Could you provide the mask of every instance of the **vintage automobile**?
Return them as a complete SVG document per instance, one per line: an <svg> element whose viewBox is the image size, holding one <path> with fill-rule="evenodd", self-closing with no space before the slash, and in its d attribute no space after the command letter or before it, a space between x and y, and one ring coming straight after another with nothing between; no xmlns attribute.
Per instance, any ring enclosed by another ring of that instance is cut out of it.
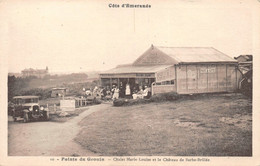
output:
<svg viewBox="0 0 260 166"><path fill-rule="evenodd" d="M30 121L33 120L49 120L49 112L47 108L43 108L45 107L39 105L38 100L39 102L39 97L37 96L16 96L13 98L14 106L12 110L13 112L12 111L13 120L17 122L17 118L23 118L23 120L25 123Z"/></svg>

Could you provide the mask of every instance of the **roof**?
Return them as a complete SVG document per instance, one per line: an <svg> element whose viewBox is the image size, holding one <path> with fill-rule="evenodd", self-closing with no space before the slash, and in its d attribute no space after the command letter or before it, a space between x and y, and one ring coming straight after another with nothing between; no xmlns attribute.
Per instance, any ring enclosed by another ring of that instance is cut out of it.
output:
<svg viewBox="0 0 260 166"><path fill-rule="evenodd" d="M128 63L130 64L121 64L116 66L116 68L121 67L127 67L132 66L132 63Z"/></svg>
<svg viewBox="0 0 260 166"><path fill-rule="evenodd" d="M164 53L171 57L179 63L190 63L209 62L238 62L229 56L219 51L212 47L164 47L158 46L157 48Z"/></svg>
<svg viewBox="0 0 260 166"><path fill-rule="evenodd" d="M252 55L240 55L240 56L233 58L238 60L240 58L245 58L247 62L248 61L252 61L253 57Z"/></svg>
<svg viewBox="0 0 260 166"><path fill-rule="evenodd" d="M253 64L252 61L246 61L244 62L237 62L240 64L251 64L252 65Z"/></svg>
<svg viewBox="0 0 260 166"><path fill-rule="evenodd" d="M118 73L122 74L135 73L154 73L161 70L166 68L170 66L173 66L171 65L159 65L155 66L123 66L114 68L107 71L105 71L99 74L120 74Z"/></svg>
<svg viewBox="0 0 260 166"><path fill-rule="evenodd" d="M24 99L37 98L39 98L39 96L16 96L12 98L15 99L19 99L17 98Z"/></svg>
<svg viewBox="0 0 260 166"><path fill-rule="evenodd" d="M101 74L117 74L140 73L154 73L161 70L173 65L177 64L204 63L237 63L237 61L229 56L223 53L212 47L168 47L152 46L140 56L131 64L120 65L110 70L102 72Z"/></svg>

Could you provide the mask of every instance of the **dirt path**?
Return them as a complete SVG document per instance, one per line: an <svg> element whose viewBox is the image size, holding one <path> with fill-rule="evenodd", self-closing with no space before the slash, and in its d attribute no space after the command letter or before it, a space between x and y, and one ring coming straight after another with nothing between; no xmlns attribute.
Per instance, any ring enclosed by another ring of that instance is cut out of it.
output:
<svg viewBox="0 0 260 166"><path fill-rule="evenodd" d="M102 104L89 107L89 109L85 111L78 116L64 123L48 122L34 122L28 123L16 122L8 121L8 155L13 156L70 156L75 155L84 156L99 155L85 149L84 149L73 140L77 134L80 130L78 123L80 121L85 117L96 111L107 109L106 108L110 105L106 104Z"/></svg>

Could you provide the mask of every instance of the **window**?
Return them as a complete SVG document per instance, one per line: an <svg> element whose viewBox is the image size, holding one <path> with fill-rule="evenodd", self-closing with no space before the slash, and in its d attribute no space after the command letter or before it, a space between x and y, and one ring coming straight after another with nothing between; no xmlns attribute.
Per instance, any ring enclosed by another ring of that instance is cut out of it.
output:
<svg viewBox="0 0 260 166"><path fill-rule="evenodd" d="M25 99L23 103L38 103L38 99L36 98L33 98L29 99Z"/></svg>
<svg viewBox="0 0 260 166"><path fill-rule="evenodd" d="M156 82L156 85L174 85L175 84L175 80L170 80L168 81Z"/></svg>

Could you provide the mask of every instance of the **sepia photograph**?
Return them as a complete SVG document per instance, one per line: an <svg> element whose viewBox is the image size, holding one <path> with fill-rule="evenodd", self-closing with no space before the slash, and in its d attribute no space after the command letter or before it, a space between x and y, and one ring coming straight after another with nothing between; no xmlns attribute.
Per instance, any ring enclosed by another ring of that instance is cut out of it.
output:
<svg viewBox="0 0 260 166"><path fill-rule="evenodd" d="M0 165L42 165L52 164L87 165L91 163L99 165L148 165L199 164L224 165L212 162L221 159L236 165L237 159L241 159L240 165L259 165L259 135L253 125L259 125L259 112L256 106L259 96L256 92L259 83L256 72L259 59L259 19L256 23L260 9L260 2L252 0L231 1L227 2L202 0L168 0L163 2L140 0L129 1L111 0L103 1L40 0L8 1L2 0L0 4L1 74L2 81L1 86L1 121L2 127L1 154L4 158ZM24 164L18 162L24 160Z"/></svg>

